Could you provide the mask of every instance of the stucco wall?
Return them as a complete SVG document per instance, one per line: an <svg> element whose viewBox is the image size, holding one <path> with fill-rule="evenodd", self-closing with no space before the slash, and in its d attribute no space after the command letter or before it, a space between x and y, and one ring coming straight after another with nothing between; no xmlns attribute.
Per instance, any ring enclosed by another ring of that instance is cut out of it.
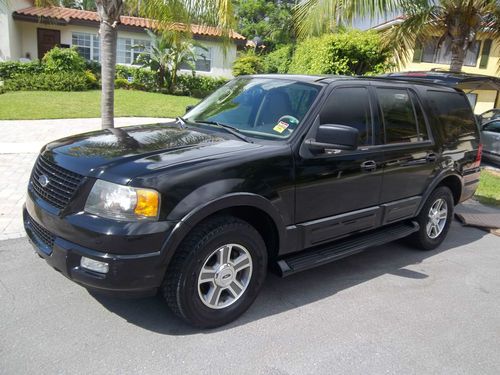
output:
<svg viewBox="0 0 500 375"><path fill-rule="evenodd" d="M40 28L60 30L61 34L61 44L72 45L72 32L83 32L97 34L98 29L93 27L71 25L65 26L49 24L40 24L29 22L15 21L16 25L20 31L20 35L19 52L15 55L13 59L17 59L20 57L24 57L28 54L34 59L38 58L37 47L37 29ZM236 57L236 45L233 43L228 46L225 57L222 42L218 42L210 40L201 40L200 44L211 49L212 63L210 72L197 72L197 74L204 75L209 75L215 77L223 77L232 78L232 65ZM118 35L119 38L147 38L146 32L132 32L119 30Z"/></svg>
<svg viewBox="0 0 500 375"><path fill-rule="evenodd" d="M12 12L16 10L28 7L32 5L30 0L17 0L15 1L10 1L4 2L0 1L0 61L9 60L16 60L20 57L20 40L21 32L18 26L11 16Z"/></svg>

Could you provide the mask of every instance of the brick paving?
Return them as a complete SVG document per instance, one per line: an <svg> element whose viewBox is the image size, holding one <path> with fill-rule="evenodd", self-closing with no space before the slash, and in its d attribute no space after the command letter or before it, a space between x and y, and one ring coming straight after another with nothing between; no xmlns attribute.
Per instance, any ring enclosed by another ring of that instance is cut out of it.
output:
<svg viewBox="0 0 500 375"><path fill-rule="evenodd" d="M34 120L12 121L0 121L0 240L15 238L24 236L22 221L22 206L25 200L26 188L30 173L39 151L42 146L50 141L74 134L100 129L100 119L60 119L56 120ZM168 121L168 119L152 118L116 118L117 127Z"/></svg>

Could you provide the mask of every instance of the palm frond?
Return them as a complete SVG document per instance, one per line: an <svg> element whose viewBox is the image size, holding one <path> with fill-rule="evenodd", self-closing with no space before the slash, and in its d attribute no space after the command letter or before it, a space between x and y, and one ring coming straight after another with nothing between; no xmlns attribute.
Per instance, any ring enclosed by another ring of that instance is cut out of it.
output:
<svg viewBox="0 0 500 375"><path fill-rule="evenodd" d="M417 0L410 3L404 4L405 10L405 17L403 22L388 29L382 32L381 36L384 47L392 51L394 56L395 63L401 66L405 65L409 60L411 52L415 48L416 44L420 44L434 36L442 36L444 30L441 24L443 15L440 7L427 0Z"/></svg>

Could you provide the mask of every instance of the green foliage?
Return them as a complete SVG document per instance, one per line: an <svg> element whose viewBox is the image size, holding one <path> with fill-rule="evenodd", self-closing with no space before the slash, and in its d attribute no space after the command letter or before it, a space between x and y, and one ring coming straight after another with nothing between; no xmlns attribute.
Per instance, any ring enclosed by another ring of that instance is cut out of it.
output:
<svg viewBox="0 0 500 375"><path fill-rule="evenodd" d="M115 89L127 89L131 88L131 84L129 83L127 79L123 78L116 78L114 82L115 86Z"/></svg>
<svg viewBox="0 0 500 375"><path fill-rule="evenodd" d="M44 65L46 73L47 72L53 73L58 72L83 72L85 68L85 60L78 52L75 48L64 48L54 47L43 56L42 62Z"/></svg>
<svg viewBox="0 0 500 375"><path fill-rule="evenodd" d="M25 63L10 61L0 62L0 80L4 80L9 79L18 74L30 74L32 75L44 72L44 66L38 61L29 62Z"/></svg>
<svg viewBox="0 0 500 375"><path fill-rule="evenodd" d="M99 83L97 78L95 74L91 71L90 70L86 70L84 73L86 77L90 89L100 88L99 87Z"/></svg>
<svg viewBox="0 0 500 375"><path fill-rule="evenodd" d="M263 73L264 71L264 66L262 57L254 53L245 53L238 57L235 61L233 65L233 74L234 76L254 74Z"/></svg>
<svg viewBox="0 0 500 375"><path fill-rule="evenodd" d="M47 91L82 91L90 89L95 82L86 72L75 73L65 72L57 72L55 73L41 73L36 75L26 74L18 74L4 82L4 86L7 91L38 91L42 90Z"/></svg>
<svg viewBox="0 0 500 375"><path fill-rule="evenodd" d="M174 94L187 95L197 98L203 98L207 96L226 83L227 83L227 79L223 78L214 78L206 76L189 75L185 74L178 77L177 90Z"/></svg>
<svg viewBox="0 0 500 375"><path fill-rule="evenodd" d="M388 70L390 66L387 61L390 55L388 51L383 48L378 34L373 31L366 31L353 30L332 34L327 34L321 37L309 38L298 44L289 68L289 73L310 74L327 74L350 75L377 74ZM311 55L314 50L314 57Z"/></svg>
<svg viewBox="0 0 500 375"><path fill-rule="evenodd" d="M97 78L100 78L101 74L101 65L99 62L91 60L85 60L85 68L83 68L87 71L91 71Z"/></svg>
<svg viewBox="0 0 500 375"><path fill-rule="evenodd" d="M264 56L264 69L266 73L278 73L283 74L287 73L290 65L293 53L293 45L285 45L280 47Z"/></svg>
<svg viewBox="0 0 500 375"><path fill-rule="evenodd" d="M158 91L157 73L148 69L141 68L121 65L117 65L116 68L115 78L121 78L126 80L130 77L132 78L132 82L126 87L146 91Z"/></svg>
<svg viewBox="0 0 500 375"><path fill-rule="evenodd" d="M295 40L292 10L295 1L245 0L236 0L236 15L238 23L238 31L250 40L257 36L261 38L267 50L271 49L276 45L292 43Z"/></svg>

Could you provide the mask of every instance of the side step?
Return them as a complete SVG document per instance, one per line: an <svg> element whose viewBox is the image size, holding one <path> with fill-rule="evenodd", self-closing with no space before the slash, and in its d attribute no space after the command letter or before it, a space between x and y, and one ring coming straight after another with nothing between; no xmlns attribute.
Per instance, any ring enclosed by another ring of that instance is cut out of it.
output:
<svg viewBox="0 0 500 375"><path fill-rule="evenodd" d="M322 265L345 257L362 251L368 248L380 245L405 237L419 229L419 223L412 221L387 226L370 232L364 233L328 244L324 246L310 249L297 254L293 254L278 261L277 264L282 277L285 277L295 273Z"/></svg>

